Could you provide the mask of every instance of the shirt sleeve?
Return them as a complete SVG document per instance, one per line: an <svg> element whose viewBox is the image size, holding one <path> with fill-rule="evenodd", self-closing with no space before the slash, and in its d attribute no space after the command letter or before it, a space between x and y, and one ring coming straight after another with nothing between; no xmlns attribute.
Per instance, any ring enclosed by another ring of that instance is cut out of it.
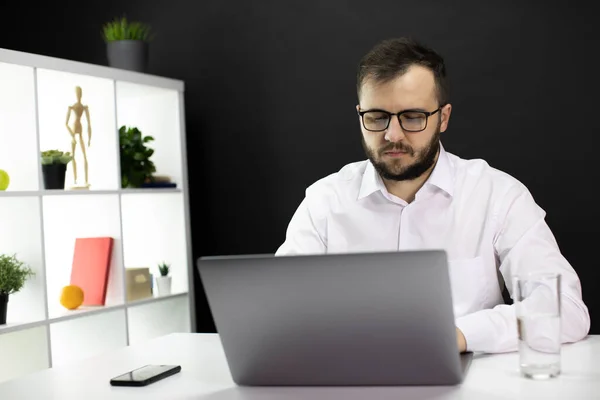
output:
<svg viewBox="0 0 600 400"><path fill-rule="evenodd" d="M277 249L275 256L309 254L321 254L326 253L327 248L325 232L326 224L325 218L319 217L319 205L314 203L313 197L307 196L303 200L294 214L288 226L284 243Z"/></svg>
<svg viewBox="0 0 600 400"><path fill-rule="evenodd" d="M560 251L555 238L545 220L545 213L534 201L530 193L521 185L517 185L508 192L496 214L498 226L494 243L497 256L500 261L500 270L509 293L513 298L512 277L517 274L524 274L535 271L561 273L561 343L575 342L582 339L588 334L590 327L590 318L588 310L582 299L582 289L578 275ZM518 340L516 318L514 306L502 304L490 309L481 310L456 319L456 325L464 333L468 351L495 353L516 351L518 347Z"/></svg>

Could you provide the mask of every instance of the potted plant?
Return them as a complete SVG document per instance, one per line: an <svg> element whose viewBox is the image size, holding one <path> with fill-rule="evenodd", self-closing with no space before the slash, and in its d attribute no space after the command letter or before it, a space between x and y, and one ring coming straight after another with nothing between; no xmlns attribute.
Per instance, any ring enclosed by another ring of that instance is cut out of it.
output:
<svg viewBox="0 0 600 400"><path fill-rule="evenodd" d="M6 324L7 310L9 295L20 291L29 277L34 275L34 273L29 266L16 258L16 254L11 256L2 254L0 257L0 325Z"/></svg>
<svg viewBox="0 0 600 400"><path fill-rule="evenodd" d="M158 296L162 296L171 294L171 276L168 275L170 270L170 266L164 262L158 265L160 276L156 278L158 291Z"/></svg>
<svg viewBox="0 0 600 400"><path fill-rule="evenodd" d="M102 32L102 36L107 45L107 55L109 66L124 69L140 72L145 72L147 67L148 59L148 45L152 38L151 27L145 23L137 22L129 22L125 16L120 19L116 18L103 26Z"/></svg>
<svg viewBox="0 0 600 400"><path fill-rule="evenodd" d="M155 139L151 136L143 136L141 131L135 127L130 127L122 126L119 130L121 177L121 184L122 188L140 188L145 183L153 180L153 174L156 170L154 163L150 158L154 154L154 150L146 146L147 143Z"/></svg>
<svg viewBox="0 0 600 400"><path fill-rule="evenodd" d="M56 150L41 151L41 159L43 178L45 189L64 189L67 164L73 159L69 152L64 152Z"/></svg>

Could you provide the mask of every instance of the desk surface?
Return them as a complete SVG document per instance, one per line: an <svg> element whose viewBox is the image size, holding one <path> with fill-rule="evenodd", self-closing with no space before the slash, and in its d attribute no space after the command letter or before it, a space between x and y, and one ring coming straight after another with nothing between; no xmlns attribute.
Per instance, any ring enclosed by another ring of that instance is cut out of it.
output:
<svg viewBox="0 0 600 400"><path fill-rule="evenodd" d="M237 387L232 381L218 336L213 334L171 334L142 344L128 347L71 365L44 370L0 385L0 399L110 399L145 400L154 399L169 400L192 399L226 400L233 399L273 399L294 400L317 399L430 399L492 400L507 399L585 399L600 398L600 336L590 336L581 342L564 346L562 355L563 373L556 379L545 381L531 381L520 377L517 365L518 355L514 353L495 355L476 355L464 383L455 387L419 387L331 388L282 388L278 387L260 388ZM180 373L146 387L135 388L109 386L110 378L146 364L178 364L183 367Z"/></svg>

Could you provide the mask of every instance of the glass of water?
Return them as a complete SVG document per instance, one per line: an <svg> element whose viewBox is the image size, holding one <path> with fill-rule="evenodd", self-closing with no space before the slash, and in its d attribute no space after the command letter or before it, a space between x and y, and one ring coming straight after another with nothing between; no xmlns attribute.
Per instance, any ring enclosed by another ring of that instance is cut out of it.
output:
<svg viewBox="0 0 600 400"><path fill-rule="evenodd" d="M513 280L514 301L517 321L520 371L523 376L533 379L546 379L558 376L561 370L561 340L560 295L561 275L554 273L532 273L527 275L515 276Z"/></svg>

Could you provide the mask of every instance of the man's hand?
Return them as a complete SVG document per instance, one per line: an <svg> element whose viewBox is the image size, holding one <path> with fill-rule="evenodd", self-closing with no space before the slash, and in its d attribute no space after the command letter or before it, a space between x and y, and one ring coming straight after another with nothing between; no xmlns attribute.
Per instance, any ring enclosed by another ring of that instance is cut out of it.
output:
<svg viewBox="0 0 600 400"><path fill-rule="evenodd" d="M458 347L460 353L465 352L466 352L466 340L462 332L459 328L456 328L457 337L457 341Z"/></svg>

